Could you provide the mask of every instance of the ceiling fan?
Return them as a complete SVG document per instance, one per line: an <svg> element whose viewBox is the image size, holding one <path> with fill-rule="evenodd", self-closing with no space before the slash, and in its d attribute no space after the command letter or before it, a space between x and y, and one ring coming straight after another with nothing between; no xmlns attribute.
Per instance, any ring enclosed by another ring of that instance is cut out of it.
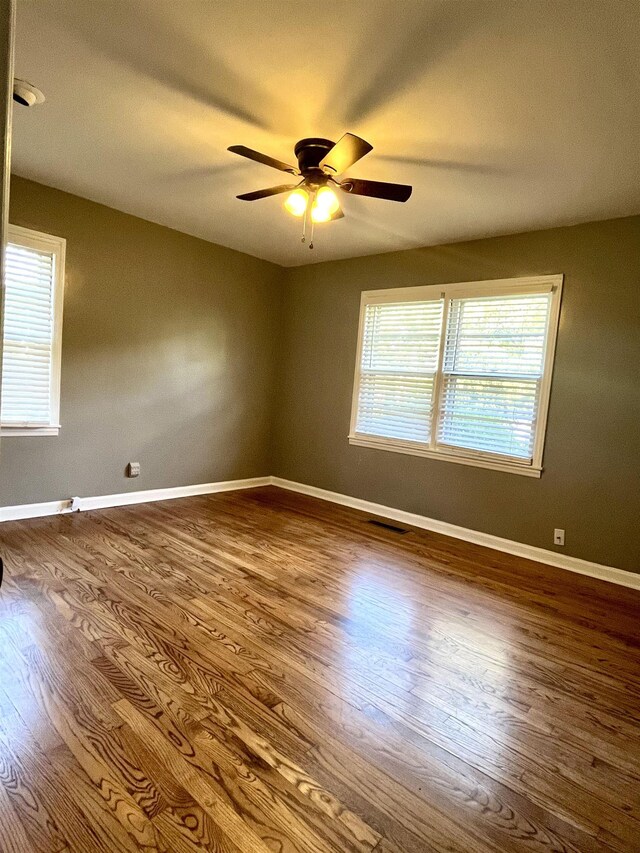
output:
<svg viewBox="0 0 640 853"><path fill-rule="evenodd" d="M228 151L301 178L300 182L280 185L239 195L238 200L252 201L283 193L289 193L284 205L293 216L304 217L303 238L304 243L307 220L311 218L311 225L344 218L334 186L347 193L405 203L412 194L412 186L353 178L338 180L335 179L372 150L372 145L352 133L345 133L337 143L321 138L304 138L296 144L294 150L298 163L297 167L293 166L241 145L229 146Z"/></svg>

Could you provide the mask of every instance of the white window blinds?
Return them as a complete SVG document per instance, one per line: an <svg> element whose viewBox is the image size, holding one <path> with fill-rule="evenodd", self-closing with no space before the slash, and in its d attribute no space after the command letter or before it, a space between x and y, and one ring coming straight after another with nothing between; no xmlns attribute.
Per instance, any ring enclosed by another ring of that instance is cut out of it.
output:
<svg viewBox="0 0 640 853"><path fill-rule="evenodd" d="M420 442L428 441L431 433L434 380L437 368L442 310L442 300L368 305L365 311L361 355L357 431L371 435Z"/></svg>
<svg viewBox="0 0 640 853"><path fill-rule="evenodd" d="M28 429L58 426L59 343L58 339L60 314L56 309L57 264L61 263L60 240L50 247L46 246L46 235L38 235L32 240L26 230L11 227L5 255L5 289L2 376L2 384L0 401L2 426Z"/></svg>
<svg viewBox="0 0 640 853"><path fill-rule="evenodd" d="M359 359L356 370L350 438L352 443L492 467L540 476L556 332L559 316L562 276L542 276L533 278L377 291L362 294Z"/></svg>
<svg viewBox="0 0 640 853"><path fill-rule="evenodd" d="M451 299L444 347L443 384L438 434L438 443L528 460L532 458L541 382L543 375L545 348L551 293Z"/></svg>

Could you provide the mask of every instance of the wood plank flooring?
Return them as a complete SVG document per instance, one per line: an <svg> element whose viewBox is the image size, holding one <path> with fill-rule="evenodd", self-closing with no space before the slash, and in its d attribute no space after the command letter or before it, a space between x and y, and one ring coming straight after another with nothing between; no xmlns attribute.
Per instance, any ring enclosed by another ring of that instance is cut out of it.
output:
<svg viewBox="0 0 640 853"><path fill-rule="evenodd" d="M370 524L366 515L272 487L0 525L0 548L5 560L5 581L0 594L0 853L192 853L199 850L226 853L486 853L640 851L640 594L419 530L399 534Z"/></svg>

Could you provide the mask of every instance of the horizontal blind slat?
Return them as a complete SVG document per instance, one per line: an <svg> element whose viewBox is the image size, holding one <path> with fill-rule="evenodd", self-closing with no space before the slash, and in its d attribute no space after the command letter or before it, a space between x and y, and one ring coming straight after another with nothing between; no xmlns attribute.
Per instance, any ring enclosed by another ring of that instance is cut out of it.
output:
<svg viewBox="0 0 640 853"><path fill-rule="evenodd" d="M51 381L54 320L53 314L54 260L53 253L9 242L5 249L5 284L4 343L1 406L1 419L4 424L48 425L51 417Z"/></svg>
<svg viewBox="0 0 640 853"><path fill-rule="evenodd" d="M442 300L372 304L366 305L364 317L356 423L355 430L359 433L405 441L429 443L431 434L434 376L437 366L442 317Z"/></svg>
<svg viewBox="0 0 640 853"><path fill-rule="evenodd" d="M551 294L547 292L504 296L457 298L451 300L444 346L443 383L437 441L444 445L526 459L532 458L546 345L547 331Z"/></svg>

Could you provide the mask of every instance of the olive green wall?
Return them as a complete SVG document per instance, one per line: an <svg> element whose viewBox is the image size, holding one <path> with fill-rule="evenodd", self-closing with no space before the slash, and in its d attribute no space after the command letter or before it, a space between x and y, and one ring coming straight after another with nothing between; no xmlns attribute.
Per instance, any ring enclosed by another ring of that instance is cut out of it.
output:
<svg viewBox="0 0 640 853"><path fill-rule="evenodd" d="M60 435L56 437L3 437L0 459L0 506L273 474L551 550L553 527L566 528L565 554L640 572L640 299L640 217L301 267L287 270L21 178L12 179L11 222L66 237L67 250ZM560 272L566 274L542 478L538 479L349 445L347 440L361 290ZM124 469L129 460L141 461L142 477L125 479Z"/></svg>
<svg viewBox="0 0 640 853"><path fill-rule="evenodd" d="M62 356L61 429L58 437L3 437L0 464L0 504L9 505L199 483L264 475L270 472L270 428L275 343L278 338L280 267L26 180L11 179L10 222L67 238L67 254ZM125 479L124 469L129 460L141 462L141 477Z"/></svg>
<svg viewBox="0 0 640 853"><path fill-rule="evenodd" d="M554 527L566 528L565 554L640 572L640 216L532 233L300 267L285 271L285 299L275 425L275 454L273 474L551 550ZM566 274L542 477L538 479L349 445L348 438L360 295L362 290L552 273Z"/></svg>

